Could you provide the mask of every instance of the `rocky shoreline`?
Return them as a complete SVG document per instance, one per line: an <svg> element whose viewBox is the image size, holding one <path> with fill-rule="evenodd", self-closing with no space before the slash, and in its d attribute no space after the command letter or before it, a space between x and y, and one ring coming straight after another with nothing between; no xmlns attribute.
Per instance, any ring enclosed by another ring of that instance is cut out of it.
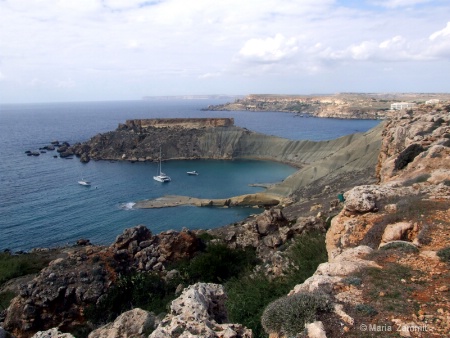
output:
<svg viewBox="0 0 450 338"><path fill-rule="evenodd" d="M19 286L17 295L3 315L1 326L18 337L57 337L77 325L86 324L85 310L95 304L117 283L118 277L134 271L158 273L166 279L176 278L177 272L170 269L172 263L195 256L204 244L202 238L209 236L231 248L253 248L262 263L258 266L266 275L281 276L288 263L283 257L283 251L293 238L312 230L326 231L327 262L319 265L314 275L291 290L285 302L307 295L319 296L327 300L326 311L317 313L301 334L311 337L360 337L362 325L391 328L387 335L396 334L407 337L442 337L450 331L449 261L443 258L450 249L450 103L434 106L420 105L414 110L397 112L391 119L368 133L341 138L333 141L286 145L278 139L268 139L231 128L230 132L218 126L197 135L198 130L176 128L176 136L196 134L195 150L204 135L222 134L209 144L213 149L224 134L240 134L239 138L256 138L268 146L266 156L274 154L281 149L296 149L273 158L295 159L301 166L297 174L266 191L286 198L281 203L238 223L209 231L169 231L155 235L142 226L127 229L108 248L88 244L66 249L64 255L54 260L32 280ZM100 328L93 327L88 337L252 337L252 331L239 323L232 323L228 320L224 303L226 296L221 284L197 283L180 290L169 311L162 319L146 311L133 309ZM131 134L136 142L141 137L140 133L119 131L97 136L82 146L89 146L104 159L116 154L105 151L121 139L126 145ZM265 313L266 332L272 337L287 337L283 316L279 317L279 325L271 326ZM152 127L147 127L143 133L155 133ZM160 139L173 145L170 136ZM345 202L336 199L342 191ZM173 146L171 154L182 151ZM248 143L239 141L233 144L242 146ZM276 305L282 307L284 300Z"/></svg>

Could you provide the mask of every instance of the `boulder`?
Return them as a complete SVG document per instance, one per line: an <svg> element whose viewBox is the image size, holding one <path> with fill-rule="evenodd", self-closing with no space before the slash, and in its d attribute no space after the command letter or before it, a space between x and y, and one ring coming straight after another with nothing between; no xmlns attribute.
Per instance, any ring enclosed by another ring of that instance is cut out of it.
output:
<svg viewBox="0 0 450 338"><path fill-rule="evenodd" d="M306 329L308 334L308 338L327 338L324 326L322 322L320 321L314 321L316 322L306 324L305 327Z"/></svg>
<svg viewBox="0 0 450 338"><path fill-rule="evenodd" d="M57 328L53 328L46 331L40 331L31 337L34 338L75 338L72 334L66 333L61 333Z"/></svg>
<svg viewBox="0 0 450 338"><path fill-rule="evenodd" d="M88 338L145 338L154 329L155 319L154 315L148 312L138 308L136 308L120 315L113 323L109 323L93 331L89 334Z"/></svg>
<svg viewBox="0 0 450 338"><path fill-rule="evenodd" d="M188 287L182 292L181 296L173 301L170 308L170 312L161 322L148 338L171 338L175 336L180 337L200 337L204 338L223 337L234 337L251 338L253 335L251 330L246 328L239 324L227 324L228 319L225 306L226 296L222 285L207 283L198 283Z"/></svg>
<svg viewBox="0 0 450 338"><path fill-rule="evenodd" d="M345 210L352 212L358 212L362 213L371 211L375 209L376 205L376 195L371 187L372 186L358 186L349 191L344 194L345 200Z"/></svg>
<svg viewBox="0 0 450 338"><path fill-rule="evenodd" d="M408 231L412 230L414 225L410 222L397 222L399 223L391 224L387 225L382 236L381 242L381 246L389 242L394 241L405 239L407 236Z"/></svg>

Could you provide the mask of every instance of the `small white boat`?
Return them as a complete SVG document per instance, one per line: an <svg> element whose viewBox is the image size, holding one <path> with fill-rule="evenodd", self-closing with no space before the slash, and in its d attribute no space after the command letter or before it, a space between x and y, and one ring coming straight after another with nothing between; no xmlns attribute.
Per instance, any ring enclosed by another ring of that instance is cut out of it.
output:
<svg viewBox="0 0 450 338"><path fill-rule="evenodd" d="M165 183L166 182L170 182L171 180L171 178L169 176L162 172L161 165L161 147L160 150L160 156L158 168L158 175L154 176L153 175L153 179L159 182Z"/></svg>
<svg viewBox="0 0 450 338"><path fill-rule="evenodd" d="M91 182L83 179L77 182L80 183L78 184L85 186L90 186L91 184Z"/></svg>
<svg viewBox="0 0 450 338"><path fill-rule="evenodd" d="M194 170L195 171L188 171L187 174L190 175L198 175L199 173L198 172Z"/></svg>

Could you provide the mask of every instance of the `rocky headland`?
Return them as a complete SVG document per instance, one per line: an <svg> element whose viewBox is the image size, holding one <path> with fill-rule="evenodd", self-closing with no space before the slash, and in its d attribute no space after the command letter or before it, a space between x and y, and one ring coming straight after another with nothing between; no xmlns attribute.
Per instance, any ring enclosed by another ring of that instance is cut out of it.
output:
<svg viewBox="0 0 450 338"><path fill-rule="evenodd" d="M258 134L230 125L171 127L161 124L128 122L112 132L96 136L86 143L73 146L73 151L83 158L126 160L157 160L160 143L167 147L166 158L233 158L249 156L297 164L299 170L281 183L267 189L267 193L284 197L279 204L236 224L209 231L169 231L155 235L143 226L126 229L109 248L85 243L60 251L59 256L29 282L18 285L16 296L0 319L3 328L18 337L73 337L68 332L81 325L91 329L85 336L93 337L252 337L253 333L241 323L232 323L227 314L225 293L222 285L215 283L180 284L168 312L162 316L136 308L115 317L103 325L94 325L86 319L93 306L99 306L110 290L123 286L121 277L130 275L130 285L137 285L140 274L152 272L176 284L180 275L173 264L193 257L208 244L203 240L208 237L233 249L253 248L261 262L255 269L271 276L282 276L290 264L284 252L293 239L314 230L325 232L328 261L321 264L310 278L292 288L289 294L269 305L262 316L262 324L269 337L303 336L308 337L360 337L364 336L445 337L450 331L450 104L445 102L436 106L420 105L413 109L398 111L385 122L367 133L352 135L326 142L290 141ZM300 326L292 318L306 313L306 322ZM7 332L0 328L0 335L7 336Z"/></svg>
<svg viewBox="0 0 450 338"><path fill-rule="evenodd" d="M390 110L391 104L405 101L416 104L423 104L435 100L446 101L450 100L450 95L441 93L439 94L423 94L409 93L389 94L347 93L340 93L331 95L273 95L252 94L229 103L217 105L212 105L204 109L215 111L275 111L296 113L299 117L307 117L311 116L327 118L358 119L385 119L395 115L395 112Z"/></svg>

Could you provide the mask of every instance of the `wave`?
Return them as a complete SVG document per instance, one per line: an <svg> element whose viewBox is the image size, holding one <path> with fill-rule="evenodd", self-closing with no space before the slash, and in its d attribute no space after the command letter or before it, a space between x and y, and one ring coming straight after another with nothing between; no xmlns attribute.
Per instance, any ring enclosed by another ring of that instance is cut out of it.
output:
<svg viewBox="0 0 450 338"><path fill-rule="evenodd" d="M121 205L121 207L122 209L127 210L132 210L134 205L137 203L134 202L128 202Z"/></svg>

